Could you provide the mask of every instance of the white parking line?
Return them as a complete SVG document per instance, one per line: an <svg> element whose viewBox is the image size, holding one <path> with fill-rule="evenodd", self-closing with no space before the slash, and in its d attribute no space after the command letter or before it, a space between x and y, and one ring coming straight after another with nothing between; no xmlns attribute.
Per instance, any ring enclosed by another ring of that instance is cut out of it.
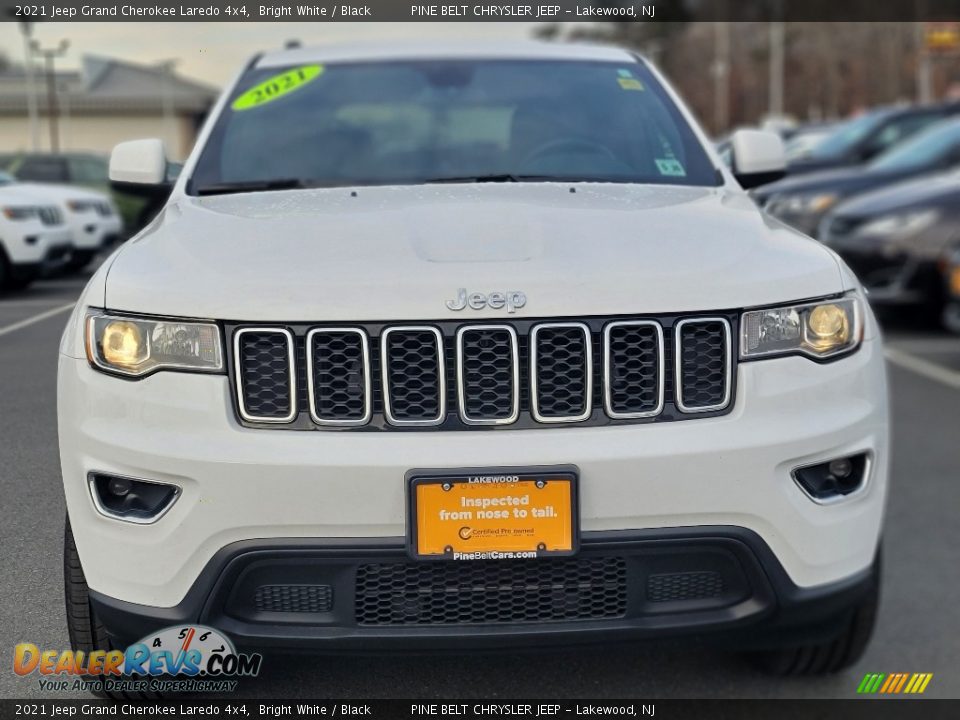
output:
<svg viewBox="0 0 960 720"><path fill-rule="evenodd" d="M0 328L0 337L15 331L29 326L54 316L72 309L76 305L72 301L71 303L60 306L9 325Z"/></svg>
<svg viewBox="0 0 960 720"><path fill-rule="evenodd" d="M954 389L960 390L960 372L955 371L898 349L888 346L884 352L886 358L893 364L945 385Z"/></svg>

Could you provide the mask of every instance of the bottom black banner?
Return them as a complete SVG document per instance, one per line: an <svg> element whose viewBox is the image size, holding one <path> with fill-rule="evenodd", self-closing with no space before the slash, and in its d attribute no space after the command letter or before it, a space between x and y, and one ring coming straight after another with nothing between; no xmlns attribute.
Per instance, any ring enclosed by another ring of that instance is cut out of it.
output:
<svg viewBox="0 0 960 720"><path fill-rule="evenodd" d="M296 701L256 700L168 700L162 701L0 700L0 718L25 717L153 717L176 718L190 717L263 718L281 717L304 718L539 718L547 720L558 718L642 718L731 720L736 718L826 720L841 718L845 720L892 720L901 718L935 720L960 717L960 700L891 699L853 700L570 700L425 701L395 700L304 700Z"/></svg>

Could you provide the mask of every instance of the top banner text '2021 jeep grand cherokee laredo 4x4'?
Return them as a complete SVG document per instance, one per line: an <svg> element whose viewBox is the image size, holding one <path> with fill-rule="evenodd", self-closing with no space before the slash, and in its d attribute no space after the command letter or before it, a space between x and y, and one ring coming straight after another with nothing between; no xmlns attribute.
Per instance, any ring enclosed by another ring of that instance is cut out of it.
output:
<svg viewBox="0 0 960 720"><path fill-rule="evenodd" d="M855 278L829 250L761 214L712 151L683 104L645 60L618 49L524 45L292 49L255 58L221 99L159 218L111 257L90 281L63 337L59 369L59 431L67 507L68 616L77 648L121 646L163 626L198 621L226 632L242 648L311 648L321 652L569 643L708 631L765 652L782 671L829 671L855 660L867 643L877 602L878 552L889 464L885 379L879 332ZM123 182L162 182L165 164L159 141L134 141L114 150L112 177ZM754 130L734 137L734 167L742 179L783 166L780 142Z"/></svg>

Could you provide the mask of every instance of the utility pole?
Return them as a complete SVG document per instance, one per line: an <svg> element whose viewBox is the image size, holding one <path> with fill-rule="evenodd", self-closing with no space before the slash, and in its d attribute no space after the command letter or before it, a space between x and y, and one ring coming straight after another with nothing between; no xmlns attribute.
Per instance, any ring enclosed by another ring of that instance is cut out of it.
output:
<svg viewBox="0 0 960 720"><path fill-rule="evenodd" d="M768 113L771 117L778 118L782 116L784 111L784 82L785 24L780 20L770 21L769 30L770 58L769 77L769 106ZM774 15L775 19L781 17L779 1L775 5Z"/></svg>
<svg viewBox="0 0 960 720"><path fill-rule="evenodd" d="M55 59L65 54L69 46L69 41L61 40L57 47L44 49L40 45L38 41L34 40L30 44L31 52L44 58L48 99L48 108L51 151L55 153L59 151L59 136L57 122L58 116L56 82L55 73Z"/></svg>
<svg viewBox="0 0 960 720"><path fill-rule="evenodd" d="M714 48L715 54L713 66L714 84L714 131L718 134L729 128L729 69L730 61L730 23L718 21L714 24Z"/></svg>
<svg viewBox="0 0 960 720"><path fill-rule="evenodd" d="M24 59L24 65L27 84L27 102L30 148L34 152L39 149L39 129L37 101L31 50L32 23L28 21L20 21L20 27L23 39Z"/></svg>
<svg viewBox="0 0 960 720"><path fill-rule="evenodd" d="M162 85L160 94L164 129L163 134L168 148L173 148L175 153L179 152L179 144L176 129L173 98L173 82L174 68L179 61L178 59L169 59L156 62L156 66L162 71Z"/></svg>

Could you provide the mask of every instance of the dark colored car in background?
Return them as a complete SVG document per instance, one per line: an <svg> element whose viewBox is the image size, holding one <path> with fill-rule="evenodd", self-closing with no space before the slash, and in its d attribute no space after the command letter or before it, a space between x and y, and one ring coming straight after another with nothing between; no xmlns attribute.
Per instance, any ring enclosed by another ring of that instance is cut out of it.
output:
<svg viewBox="0 0 960 720"><path fill-rule="evenodd" d="M753 197L768 213L789 225L813 237L819 237L821 221L828 212L843 200L915 178L944 172L960 166L960 118L944 121L897 145L879 156L866 165L790 177L761 187L753 191Z"/></svg>
<svg viewBox="0 0 960 720"><path fill-rule="evenodd" d="M912 306L921 309L931 317L941 313L946 300L942 266L945 250L960 239L960 171L896 184L879 191L863 195L838 206L823 220L820 241L840 254L868 290L871 304L875 306Z"/></svg>
<svg viewBox="0 0 960 720"><path fill-rule="evenodd" d="M941 260L941 266L944 283L944 293L946 299L942 316L944 326L952 332L960 334L960 239L945 251Z"/></svg>
<svg viewBox="0 0 960 720"><path fill-rule="evenodd" d="M16 176L18 180L29 182L67 184L83 186L110 193L124 221L124 227L136 230L139 226L137 222L144 204L142 199L128 194L118 193L111 188L108 177L108 157L99 154L84 152L72 152L56 153L42 152L32 153L13 153L0 156L0 168Z"/></svg>
<svg viewBox="0 0 960 720"><path fill-rule="evenodd" d="M790 176L842 167L855 166L867 162L897 144L937 122L960 111L960 105L952 103L939 105L892 107L875 109L843 123L832 135L816 145L805 157L791 161L787 169Z"/></svg>

